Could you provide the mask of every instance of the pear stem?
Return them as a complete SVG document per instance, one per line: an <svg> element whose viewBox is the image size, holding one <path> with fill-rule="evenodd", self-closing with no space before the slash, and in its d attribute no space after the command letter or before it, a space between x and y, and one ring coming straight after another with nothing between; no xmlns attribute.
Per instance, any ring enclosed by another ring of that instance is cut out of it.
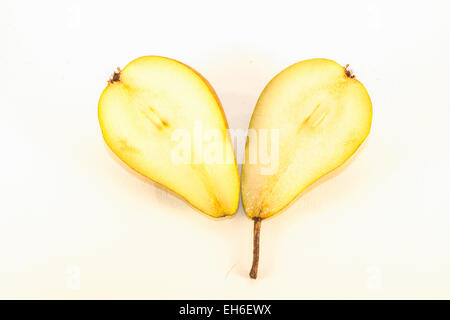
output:
<svg viewBox="0 0 450 320"><path fill-rule="evenodd" d="M257 278L259 259L260 234L261 224L262 219L260 218L254 218L253 244L253 261L251 270L249 274L251 279L255 279Z"/></svg>

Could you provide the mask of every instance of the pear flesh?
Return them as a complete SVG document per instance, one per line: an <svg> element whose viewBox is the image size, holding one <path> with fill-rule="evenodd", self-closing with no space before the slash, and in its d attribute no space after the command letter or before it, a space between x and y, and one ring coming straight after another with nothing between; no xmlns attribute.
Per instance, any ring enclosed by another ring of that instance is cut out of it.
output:
<svg viewBox="0 0 450 320"><path fill-rule="evenodd" d="M239 176L232 146L227 133L228 126L219 100L212 87L200 74L184 64L168 58L153 56L137 58L127 65L122 71L115 73L102 94L98 106L98 116L104 139L113 152L129 166L141 174L167 187L183 197L196 208L213 217L220 217L233 214L237 209L239 198ZM206 158L208 154L214 154L219 157Z"/></svg>
<svg viewBox="0 0 450 320"><path fill-rule="evenodd" d="M258 100L251 119L245 153L245 161L242 171L242 199L246 214L255 221L255 239L259 234L259 227L262 219L269 217L280 211L308 186L321 177L339 166L354 153L367 136L370 130L372 118L372 106L370 98L365 88L351 73L347 67L343 67L333 61L325 59L311 59L294 64L281 72L266 86ZM254 153L263 146L274 154L268 161L261 161ZM254 239L254 262L250 276L256 279L259 240ZM275 135L277 139L262 139L264 130L269 135Z"/></svg>

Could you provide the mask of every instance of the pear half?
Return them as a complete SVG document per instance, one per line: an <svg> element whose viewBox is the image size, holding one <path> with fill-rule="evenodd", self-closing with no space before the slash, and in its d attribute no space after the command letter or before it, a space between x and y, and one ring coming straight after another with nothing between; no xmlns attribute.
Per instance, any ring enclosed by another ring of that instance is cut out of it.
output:
<svg viewBox="0 0 450 320"><path fill-rule="evenodd" d="M311 59L294 64L281 72L266 86L258 100L251 119L245 153L245 161L242 171L242 198L245 212L254 222L254 240L253 263L250 275L253 279L257 276L259 252L259 239L261 220L273 215L285 207L310 184L339 166L354 153L369 133L372 119L372 106L370 98L365 88L353 75L348 68L326 59Z"/></svg>
<svg viewBox="0 0 450 320"><path fill-rule="evenodd" d="M129 166L141 174L165 186L180 195L196 208L213 217L219 217L231 215L237 210L239 198L239 175L232 145L227 131L228 125L219 100L211 85L199 73L182 63L168 58L155 56L146 56L134 60L123 69L115 73L102 93L98 106L98 117L103 136L107 144L115 154Z"/></svg>

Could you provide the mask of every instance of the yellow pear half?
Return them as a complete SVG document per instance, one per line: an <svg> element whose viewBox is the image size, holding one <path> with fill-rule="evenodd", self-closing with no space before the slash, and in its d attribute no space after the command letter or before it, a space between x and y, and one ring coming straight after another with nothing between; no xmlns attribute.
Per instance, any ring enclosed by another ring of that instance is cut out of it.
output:
<svg viewBox="0 0 450 320"><path fill-rule="evenodd" d="M116 72L101 95L98 107L99 122L105 141L114 153L129 166L141 174L165 186L180 195L199 210L213 217L219 217L231 215L237 210L239 198L239 175L232 145L227 131L228 125L219 100L211 85L199 73L182 63L168 58L155 56L145 56L132 61L122 70Z"/></svg>
<svg viewBox="0 0 450 320"><path fill-rule="evenodd" d="M312 59L297 63L287 68L273 78L260 95L251 119L245 153L245 161L242 171L242 199L246 214L255 221L254 230L254 259L250 276L255 279L257 274L259 251L259 236L261 220L275 214L285 207L310 184L339 166L354 153L367 136L370 130L372 118L372 106L370 98L365 88L346 67L341 66L333 61L325 59Z"/></svg>

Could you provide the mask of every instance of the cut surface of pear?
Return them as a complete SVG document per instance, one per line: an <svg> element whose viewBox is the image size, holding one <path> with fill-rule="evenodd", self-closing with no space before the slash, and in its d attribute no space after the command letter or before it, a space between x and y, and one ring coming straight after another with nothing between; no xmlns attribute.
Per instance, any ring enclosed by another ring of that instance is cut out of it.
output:
<svg viewBox="0 0 450 320"><path fill-rule="evenodd" d="M300 62L288 67L271 80L260 95L251 119L245 153L245 162L242 169L242 199L246 214L255 221L255 236L257 232L259 238L259 227L262 219L272 216L288 205L298 194L315 181L339 166L354 153L367 136L370 130L372 118L372 106L370 98L365 88L351 73L347 67L343 67L333 61L325 59L313 59ZM261 161L260 148L264 145L272 154L269 161ZM254 262L250 277L256 278L257 268L257 261ZM263 139L262 132L266 132L265 136L275 135L276 139ZM259 248L254 248L254 261L259 255Z"/></svg>
<svg viewBox="0 0 450 320"><path fill-rule="evenodd" d="M155 56L145 56L132 61L122 70L114 74L101 96L98 106L98 117L103 136L107 144L115 154L129 166L141 174L163 185L180 195L196 208L213 217L220 217L233 214L237 209L239 198L239 177L233 149L227 132L228 126L221 104L211 85L199 73L182 63L168 58Z"/></svg>

